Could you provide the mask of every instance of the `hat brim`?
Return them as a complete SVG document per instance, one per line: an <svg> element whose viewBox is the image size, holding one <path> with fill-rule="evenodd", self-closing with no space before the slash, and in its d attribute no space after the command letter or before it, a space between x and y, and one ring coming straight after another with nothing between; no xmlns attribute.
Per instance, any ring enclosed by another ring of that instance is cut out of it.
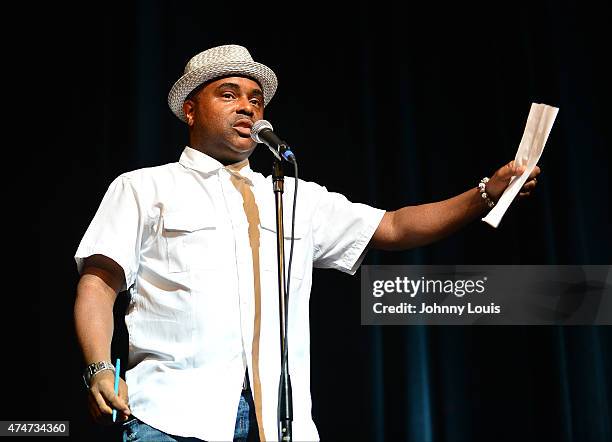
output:
<svg viewBox="0 0 612 442"><path fill-rule="evenodd" d="M251 61L225 61L227 62L214 63L208 64L187 73L177 80L171 89L168 96L168 103L170 108L175 115L184 122L187 122L186 117L183 111L183 104L188 95L201 84L216 78L230 76L242 76L254 79L259 83L263 90L264 100L264 106L266 106L274 95L277 88L277 78L273 71L263 64Z"/></svg>

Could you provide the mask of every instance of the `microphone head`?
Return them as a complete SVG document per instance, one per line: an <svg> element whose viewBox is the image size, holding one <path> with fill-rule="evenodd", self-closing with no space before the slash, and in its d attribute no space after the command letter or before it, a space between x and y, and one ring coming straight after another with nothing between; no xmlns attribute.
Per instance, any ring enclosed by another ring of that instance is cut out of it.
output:
<svg viewBox="0 0 612 442"><path fill-rule="evenodd" d="M273 128L270 122L262 119L255 122L251 128L250 135L253 140L258 143L265 143L259 138L259 134L262 130L266 129L273 130Z"/></svg>

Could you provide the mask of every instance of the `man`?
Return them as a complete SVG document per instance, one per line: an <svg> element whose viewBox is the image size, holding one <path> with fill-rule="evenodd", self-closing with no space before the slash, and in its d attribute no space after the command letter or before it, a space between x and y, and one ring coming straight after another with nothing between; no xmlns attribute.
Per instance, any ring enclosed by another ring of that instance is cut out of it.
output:
<svg viewBox="0 0 612 442"><path fill-rule="evenodd" d="M248 51L241 46L229 45L209 49L192 58L167 98L174 114L188 125L190 146L185 148L179 162L122 174L111 184L75 255L82 275L77 288L75 319L77 333L87 366L90 409L96 420L107 423L114 407L125 426L124 439L174 441L186 436L206 440L245 440L248 434L262 440L277 440L277 400L280 366L275 213L271 181L252 171L247 160L257 145L249 138L252 123L263 118L264 110L277 89L276 75L267 67L253 61ZM434 242L484 214L505 189L511 177L523 172L510 163L498 170L487 183L447 200L388 212L353 202L314 183L300 182L288 318L289 365L293 390L293 440L318 440L318 433L311 417L308 309L313 267L335 268L353 275L369 247L387 250L407 249ZM118 395L114 394L110 348L113 324L112 310L118 291L130 289L131 299L126 318L129 337L127 384L121 380ZM537 167L520 194L526 197L536 185ZM286 179L285 197L293 198L294 180Z"/></svg>

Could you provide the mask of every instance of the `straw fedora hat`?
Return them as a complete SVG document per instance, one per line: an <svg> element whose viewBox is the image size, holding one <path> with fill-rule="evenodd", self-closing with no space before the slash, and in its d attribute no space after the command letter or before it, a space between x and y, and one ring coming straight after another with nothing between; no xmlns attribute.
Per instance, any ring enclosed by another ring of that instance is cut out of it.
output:
<svg viewBox="0 0 612 442"><path fill-rule="evenodd" d="M224 45L208 49L192 57L185 67L184 73L175 83L168 94L168 104L173 113L180 119L186 123L186 118L183 111L183 104L187 96L196 88L203 83L216 78L233 75L249 77L257 81L263 89L264 101L264 107L268 104L277 89L277 78L274 72L265 65L255 62L246 48L238 45Z"/></svg>

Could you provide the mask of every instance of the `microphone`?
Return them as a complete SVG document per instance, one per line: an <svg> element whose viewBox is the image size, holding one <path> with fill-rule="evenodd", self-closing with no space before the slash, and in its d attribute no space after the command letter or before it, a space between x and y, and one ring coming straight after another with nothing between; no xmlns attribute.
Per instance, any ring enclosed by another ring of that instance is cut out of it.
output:
<svg viewBox="0 0 612 442"><path fill-rule="evenodd" d="M271 151L279 161L281 161L281 157L288 161L293 163L295 160L295 155L290 149L286 142L282 141L273 131L271 123L266 120L257 120L251 128L251 138L258 143L266 144Z"/></svg>

